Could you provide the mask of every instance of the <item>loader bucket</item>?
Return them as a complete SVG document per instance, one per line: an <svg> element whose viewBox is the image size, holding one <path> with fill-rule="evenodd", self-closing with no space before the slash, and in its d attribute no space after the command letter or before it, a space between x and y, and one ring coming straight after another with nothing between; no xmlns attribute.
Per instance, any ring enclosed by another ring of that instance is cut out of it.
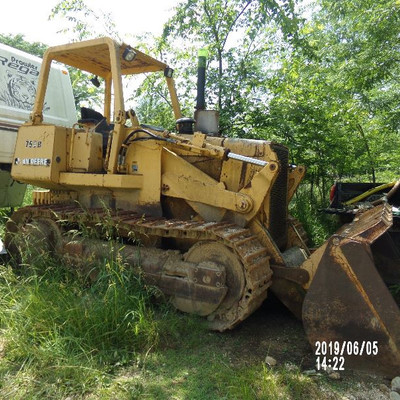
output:
<svg viewBox="0 0 400 400"><path fill-rule="evenodd" d="M386 277L391 282L399 282L400 270L400 263L396 249L388 231L392 224L392 214L390 205L383 204L364 213L350 224L346 225L325 243L323 253L317 251L314 261L316 270L304 301L302 311L305 330L319 362L324 361L327 366L359 369L372 371L393 377L400 374L400 310L384 281Z"/></svg>

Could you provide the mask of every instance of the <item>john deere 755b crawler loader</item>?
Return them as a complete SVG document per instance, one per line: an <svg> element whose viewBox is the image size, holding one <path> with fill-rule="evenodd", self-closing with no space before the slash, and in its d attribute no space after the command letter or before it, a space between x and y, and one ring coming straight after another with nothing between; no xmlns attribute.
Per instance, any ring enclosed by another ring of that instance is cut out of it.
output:
<svg viewBox="0 0 400 400"><path fill-rule="evenodd" d="M18 209L7 224L6 243L10 252L22 251L17 234L39 235L44 246L70 259L83 259L87 256L106 257L107 250L101 239L76 239L67 233L71 227L94 225L108 215L109 223L126 244L121 251L128 261L140 264L146 279L160 288L180 310L201 315L208 318L211 328L222 331L233 328L257 309L271 291L296 315L302 319L310 342L323 363L367 368L392 375L400 373L400 311L385 284L400 284L398 252L387 232L393 222L390 206L381 205L360 215L352 224L345 226L311 255L306 245L299 224L288 215L288 205L305 173L304 168L289 165L287 147L267 141L216 137L215 113L206 111L199 99L195 119L182 118L170 67L131 47L103 38L50 48L44 56L37 95L30 121L19 129L11 176L16 179L48 190L34 192L34 205ZM72 129L43 123L43 104L52 60L80 69L103 79L105 84L103 114L89 109L82 109L82 117ZM139 123L134 111L126 109L123 97L122 76L162 71L167 82L178 129L177 134ZM132 237L141 241L141 246L130 244Z"/></svg>

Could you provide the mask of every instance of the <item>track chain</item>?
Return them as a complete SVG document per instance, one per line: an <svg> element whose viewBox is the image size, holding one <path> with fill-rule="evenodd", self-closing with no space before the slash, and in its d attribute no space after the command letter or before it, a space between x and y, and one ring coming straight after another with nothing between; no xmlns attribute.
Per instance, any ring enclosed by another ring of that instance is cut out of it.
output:
<svg viewBox="0 0 400 400"><path fill-rule="evenodd" d="M131 238L132 233L142 234L156 237L193 239L197 241L216 241L222 243L233 251L242 263L246 283L242 297L236 306L219 314L217 309L212 315L211 328L221 331L232 328L245 319L259 307L267 296L267 290L271 283L272 272L269 266L269 258L267 249L261 245L256 236L252 234L250 230L228 222L205 222L174 220L143 216L131 211L115 211L107 209L84 209L78 206L54 204L56 205L49 205L28 206L20 209L13 214L10 221L7 225L8 231L15 232L17 226L39 218L48 218L58 223L89 225L90 226L107 223L113 226L120 237Z"/></svg>

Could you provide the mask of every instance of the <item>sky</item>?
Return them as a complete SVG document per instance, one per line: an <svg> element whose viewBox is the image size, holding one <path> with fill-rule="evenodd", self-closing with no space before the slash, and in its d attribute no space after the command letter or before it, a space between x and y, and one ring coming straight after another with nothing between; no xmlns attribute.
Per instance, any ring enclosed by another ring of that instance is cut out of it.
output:
<svg viewBox="0 0 400 400"><path fill-rule="evenodd" d="M180 0L85 0L86 4L95 11L99 9L107 13L111 12L113 20L116 24L116 28L123 38L127 35L139 35L147 32L151 32L156 35L160 35L164 24L173 14L172 8L178 4ZM10 2L7 8L3 7L2 12L2 21L0 27L0 33L5 34L24 34L26 41L38 41L52 46L67 43L69 39L68 35L56 33L60 28L60 20L56 21L49 21L48 18L53 7L61 1L59 0L42 0L35 2L31 0L18 0L18 2Z"/></svg>

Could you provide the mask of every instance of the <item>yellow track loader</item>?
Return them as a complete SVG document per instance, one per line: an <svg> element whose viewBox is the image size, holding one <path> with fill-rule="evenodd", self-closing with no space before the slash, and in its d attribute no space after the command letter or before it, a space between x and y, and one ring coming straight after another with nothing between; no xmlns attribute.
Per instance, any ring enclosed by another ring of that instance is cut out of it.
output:
<svg viewBox="0 0 400 400"><path fill-rule="evenodd" d="M13 179L47 189L33 192L34 205L18 209L7 223L6 246L11 254L23 251L18 235L36 236L43 246L64 256L72 262L92 257L106 258L109 251L103 239L77 238L68 232L83 226L96 226L106 220L125 243L121 251L127 262L140 266L146 280L159 287L170 299L177 309L206 317L212 329L221 331L233 328L258 308L271 290L303 323L318 363L324 367L358 367L390 375L400 374L400 311L385 284L400 284L398 250L387 233L392 224L391 206L383 204L357 216L353 223L345 226L313 253L307 248L301 226L288 213L288 205L305 173L304 167L289 165L288 148L269 141L218 137L217 112L205 110L203 96L199 95L195 119L182 117L170 67L125 44L119 44L107 37L49 48L44 56L36 99L30 120L19 129L12 169ZM83 107L81 117L72 128L43 123L43 107L50 67L54 60L84 71L104 81L104 109L100 112ZM125 75L160 73L165 76L177 125L177 133L140 123L134 111L124 106L122 79ZM204 77L204 56L202 54L199 77L200 87Z"/></svg>

